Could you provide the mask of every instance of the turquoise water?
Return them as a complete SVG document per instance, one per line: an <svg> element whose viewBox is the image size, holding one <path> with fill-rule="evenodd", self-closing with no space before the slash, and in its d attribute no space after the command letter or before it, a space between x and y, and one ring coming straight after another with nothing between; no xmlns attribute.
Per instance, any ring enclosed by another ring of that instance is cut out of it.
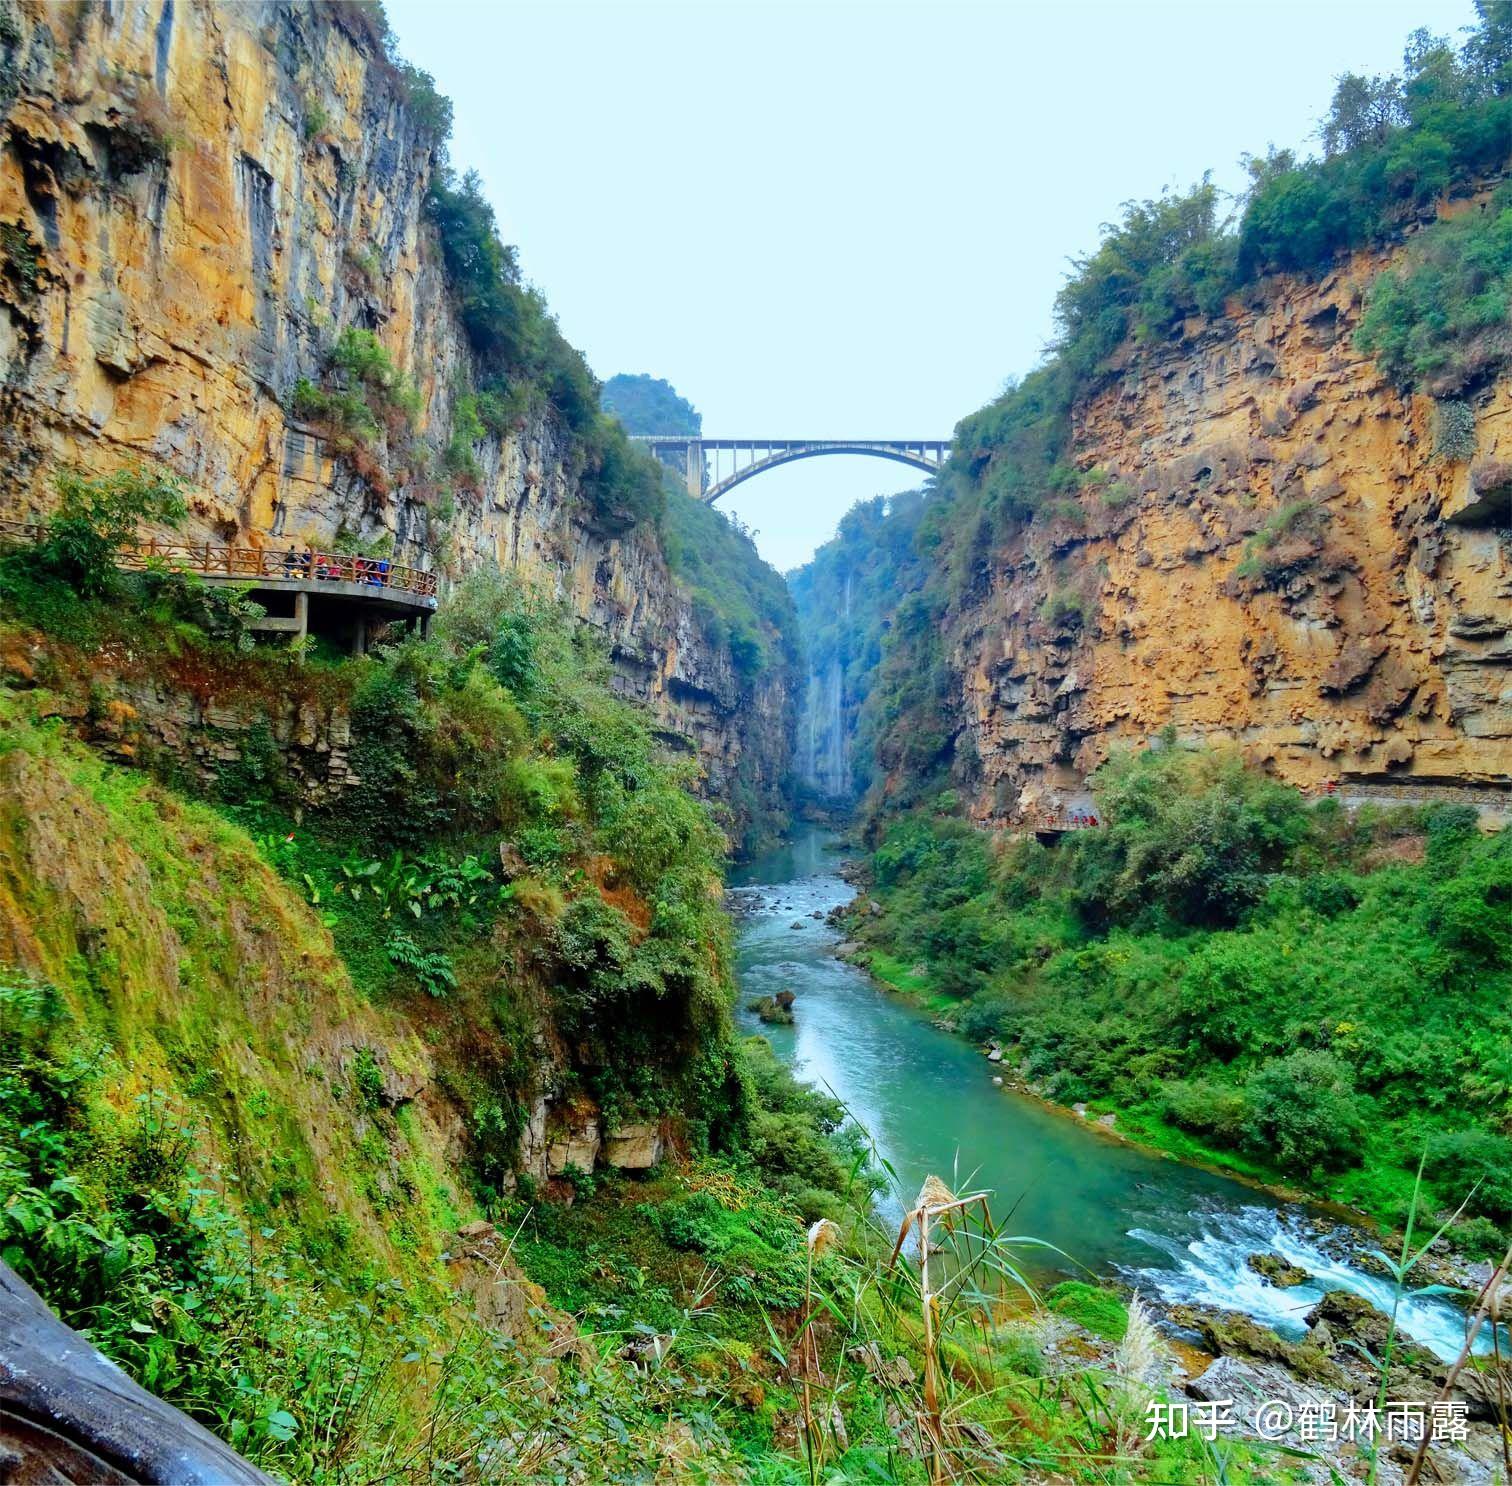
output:
<svg viewBox="0 0 1512 1486"><path fill-rule="evenodd" d="M742 1008L742 1025L765 1036L801 1078L840 1097L899 1175L899 1189L883 1198L884 1211L896 1220L927 1174L937 1174L956 1191L990 1189L993 1214L1010 1229L1055 1247L1022 1249L1023 1265L1047 1281L1070 1274L1119 1276L1159 1299L1242 1310L1285 1334L1300 1335L1305 1314L1326 1289L1347 1288L1388 1309L1390 1287L1348 1262L1365 1239L1325 1215L1280 1201L1237 1181L1124 1145L1072 1115L992 1084L995 1067L964 1040L933 1027L928 1018L832 955L839 936L820 916L853 894L836 872L840 857L816 831L732 874L731 901L740 921L737 966L742 1002L788 989L797 995L794 1027L767 1027ZM1464 1336L1464 1316L1442 1301L1421 1298L1404 1305L1402 1327L1445 1357L1456 1354ZM1265 1283L1244 1263L1250 1252L1278 1251L1316 1276L1316 1283L1282 1290Z"/></svg>

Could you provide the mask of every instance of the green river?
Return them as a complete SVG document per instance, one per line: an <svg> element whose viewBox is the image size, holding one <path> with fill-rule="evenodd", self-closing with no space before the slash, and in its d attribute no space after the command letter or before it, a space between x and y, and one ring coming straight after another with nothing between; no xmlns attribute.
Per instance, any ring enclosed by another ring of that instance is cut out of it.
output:
<svg viewBox="0 0 1512 1486"><path fill-rule="evenodd" d="M1044 1241L1069 1257L1026 1246L1020 1259L1044 1280L1087 1271L1124 1280L1154 1299L1241 1310L1293 1337L1306 1329L1302 1318L1326 1289L1347 1288L1389 1309L1389 1285L1349 1263L1349 1256L1374 1242L1327 1215L1284 1202L1231 1179L1122 1144L1077 1117L993 1084L994 1067L969 1043L932 1025L927 1015L877 986L863 971L834 957L838 934L821 917L854 892L836 873L841 859L823 833L809 832L731 875L731 905L740 923L737 967L743 1002L788 988L796 994L795 1027L765 1026L742 1008L742 1026L763 1034L801 1078L840 1097L897 1172L903 1190L883 1198L884 1212L896 1219L927 1173L935 1173L956 1191L990 1189L994 1214L1009 1230ZM1403 1304L1403 1328L1442 1355L1453 1356L1463 1338L1464 1316L1438 1299L1420 1298ZM1314 1275L1316 1283L1280 1290L1263 1281L1244 1262L1250 1253L1279 1252Z"/></svg>

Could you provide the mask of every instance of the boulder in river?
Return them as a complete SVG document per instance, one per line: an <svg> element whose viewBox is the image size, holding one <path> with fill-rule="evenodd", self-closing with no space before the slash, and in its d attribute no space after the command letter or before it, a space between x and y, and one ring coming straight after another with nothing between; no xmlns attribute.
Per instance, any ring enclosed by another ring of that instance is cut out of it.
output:
<svg viewBox="0 0 1512 1486"><path fill-rule="evenodd" d="M1249 1254L1246 1259L1246 1266L1279 1288L1290 1288L1306 1283L1310 1278L1308 1271L1291 1263L1282 1256L1273 1252Z"/></svg>
<svg viewBox="0 0 1512 1486"><path fill-rule="evenodd" d="M756 999L748 1003L748 1009L754 1012L762 1022L773 1025L792 1025L795 1019L790 1006L779 1005L776 998L768 996Z"/></svg>
<svg viewBox="0 0 1512 1486"><path fill-rule="evenodd" d="M1221 1357L1241 1357L1248 1360L1276 1364L1300 1380L1333 1387L1347 1386L1345 1374L1336 1361L1318 1346L1307 1340L1291 1343L1242 1312L1223 1312L1188 1306L1175 1306L1168 1312L1172 1321L1199 1334L1209 1350Z"/></svg>
<svg viewBox="0 0 1512 1486"><path fill-rule="evenodd" d="M795 1003L796 997L795 993L788 988L778 992L773 999L778 1007L790 1011Z"/></svg>
<svg viewBox="0 0 1512 1486"><path fill-rule="evenodd" d="M1389 1318L1364 1298L1349 1291L1338 1289L1328 1291L1305 1317L1310 1327L1325 1322L1332 1336L1350 1339L1373 1350L1384 1345L1390 1328Z"/></svg>

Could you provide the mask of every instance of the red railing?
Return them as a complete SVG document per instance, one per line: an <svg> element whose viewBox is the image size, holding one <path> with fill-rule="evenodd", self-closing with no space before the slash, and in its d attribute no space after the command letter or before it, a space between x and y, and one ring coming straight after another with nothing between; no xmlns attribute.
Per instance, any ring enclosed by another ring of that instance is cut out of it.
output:
<svg viewBox="0 0 1512 1486"><path fill-rule="evenodd" d="M233 545L173 543L153 539L128 545L118 551L117 562L122 569L140 571L159 566L183 569L208 577L224 577L255 582L259 579L287 579L317 582L341 582L435 598L438 575L385 559L289 548L285 550ZM34 544L46 534L44 526L0 518L0 537Z"/></svg>
<svg viewBox="0 0 1512 1486"><path fill-rule="evenodd" d="M1101 824L1101 820L1096 814L1089 811L1075 811L1067 813L1045 811L1038 814L1034 828L1036 831L1059 832L1098 828Z"/></svg>

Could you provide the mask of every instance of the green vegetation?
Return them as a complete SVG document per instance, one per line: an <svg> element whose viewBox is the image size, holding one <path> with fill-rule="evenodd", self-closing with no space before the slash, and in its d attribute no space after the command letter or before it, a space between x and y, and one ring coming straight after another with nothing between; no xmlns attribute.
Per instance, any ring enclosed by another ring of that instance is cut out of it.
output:
<svg viewBox="0 0 1512 1486"><path fill-rule="evenodd" d="M794 666L798 651L796 617L782 580L758 555L750 532L736 520L689 497L676 471L663 471L662 545L670 566L694 599L695 613L706 636L717 646L727 646L739 675L750 680L779 665ZM701 415L667 382L642 374L618 374L603 385L603 405L631 435L697 435L701 430Z"/></svg>
<svg viewBox="0 0 1512 1486"><path fill-rule="evenodd" d="M925 493L911 492L857 503L840 521L835 537L818 549L810 562L787 576L804 643L808 671L821 689L838 666L841 678L841 714L854 794L860 796L869 787L879 720L868 704L899 595L919 586L922 564L916 541L929 503Z"/></svg>
<svg viewBox="0 0 1512 1486"><path fill-rule="evenodd" d="M1503 185L1485 204L1431 225L1412 240L1401 267L1383 273L1371 292L1368 308L1356 337L1359 348L1375 355L1388 375L1403 387L1425 390L1437 397L1451 398L1485 385L1507 364L1506 325L1512 293L1512 191ZM1469 443L1473 450L1473 415Z"/></svg>
<svg viewBox="0 0 1512 1486"><path fill-rule="evenodd" d="M665 380L653 378L648 374L628 374L620 373L608 379L600 390L603 408L618 419L630 434L651 435L696 436L702 431L702 420L696 409Z"/></svg>
<svg viewBox="0 0 1512 1486"><path fill-rule="evenodd" d="M640 523L658 524L663 506L662 484L655 460L632 445L617 422L599 410L599 387L581 354L563 338L539 291L522 281L516 251L500 240L494 215L475 172L458 178L444 167L433 178L426 209L439 239L450 286L479 367L479 398L487 401L483 419L492 429L513 426L550 407L570 438L570 462L593 518L609 531L622 532Z"/></svg>
<svg viewBox="0 0 1512 1486"><path fill-rule="evenodd" d="M181 481L162 472L129 466L103 477L91 478L65 471L57 480L58 506L35 553L41 569L64 581L85 598L97 598L111 590L117 579L116 558L120 548L135 539L140 522L176 524L187 512Z"/></svg>
<svg viewBox="0 0 1512 1486"><path fill-rule="evenodd" d="M21 302L27 302L36 298L47 275L44 251L22 223L0 223L0 270Z"/></svg>
<svg viewBox="0 0 1512 1486"><path fill-rule="evenodd" d="M1250 187L1227 218L1211 181L1204 179L1187 192L1127 203L1094 252L1077 260L1055 303L1057 335L1048 361L956 427L952 458L918 537L922 579L898 608L877 674L878 764L896 803L906 806L928 797L946 776L954 729L941 708L940 624L984 592L993 563L1007 543L1059 519L1089 526L1123 520L1135 494L1116 479L1095 503L1083 499L1091 473L1078 470L1071 445L1071 409L1116 371L1222 313L1228 298L1271 272L1320 273L1342 252L1395 240L1444 197L1465 192L1502 169L1512 149L1512 2L1477 0L1478 23L1459 47L1420 31L1408 39L1401 75L1383 78L1343 75L1321 129L1322 154L1305 160L1285 150L1249 160ZM1504 187L1484 210L1472 206L1416 235L1404 267L1377 285L1359 339L1397 381L1446 397L1474 391L1502 365L1511 220ZM1281 569L1258 543L1244 580L1269 582ZM1443 455L1462 459L1472 448L1460 414Z"/></svg>
<svg viewBox="0 0 1512 1486"><path fill-rule="evenodd" d="M658 467L661 484L661 546L674 575L692 601L693 613L703 637L713 648L726 650L751 706L757 685L796 670L800 650L796 616L783 579L759 556L751 532L734 518L689 497L679 471ZM604 404L629 434L697 434L702 426L698 412L666 382L644 375L619 374L604 385ZM760 799L754 787L744 778L735 780L730 804L733 821L743 824L737 846L746 853L770 839L787 801L785 782Z"/></svg>
<svg viewBox="0 0 1512 1486"><path fill-rule="evenodd" d="M1289 502L1278 509L1245 544L1243 555L1235 570L1236 579L1262 585L1269 583L1299 563L1309 561L1316 554L1330 515L1327 507L1305 498Z"/></svg>
<svg viewBox="0 0 1512 1486"><path fill-rule="evenodd" d="M417 400L369 331L345 326L332 352L322 384L302 377L288 393L292 412L324 425L336 448L380 494L409 482L431 499L434 527L443 528L456 490L476 494L482 473L475 447L486 434L501 438L524 427L531 418L551 416L565 435L567 463L592 522L610 535L660 523L664 495L656 462L628 442L618 424L601 410L599 386L581 353L564 339L540 291L523 280L516 249L503 242L477 173L457 174L445 156L452 125L452 103L437 90L432 75L402 59L380 5L357 0L332 0L333 17L371 51L404 108L405 117L432 154L430 186L425 205L453 300L474 356L476 386L457 389L450 426L435 449L411 436ZM350 270L370 293L380 288L380 267L370 249L349 258ZM316 138L328 122L318 101L306 97L301 125L306 142Z"/></svg>
<svg viewBox="0 0 1512 1486"><path fill-rule="evenodd" d="M158 612L135 576L94 597L10 558L0 565L0 639L26 662L0 691L0 886L14 959L0 974L0 1252L95 1346L276 1475L302 1482L463 1479L483 1456L510 1481L556 1482L566 1462L586 1480L749 1479L785 1486L846 1476L921 1484L945 1463L974 1479L1000 1476L1006 1460L1094 1481L1111 1455L1165 1482L1275 1479L1246 1447L1138 1444L1115 1357L1094 1351L1046 1387L1033 1323L1007 1314L1034 1305L1007 1242L974 1210L932 1230L932 1280L875 1225L868 1146L832 1099L795 1085L763 1042L732 1040L727 928L717 896L720 835L655 748L644 718L611 694L603 658L558 609L496 574L461 586L428 638L379 646L365 658L299 666L277 651L242 655L221 635ZM240 697L299 687L349 712L356 787L295 819L298 791L270 729L247 733L239 756L193 799L170 759L135 752L164 778L102 762L72 733L70 695L105 682L122 633L147 677L192 677L234 713ZM640 1180L569 1168L542 1191L517 1171L521 1137L543 1080L568 1107L592 1098L606 1124L653 1118L671 1141L666 1162ZM1056 1302L1098 1336L1114 1335L1107 1302Z"/></svg>
<svg viewBox="0 0 1512 1486"><path fill-rule="evenodd" d="M1223 754L1191 751L1167 745L1108 763L1094 779L1104 828L1066 837L1052 850L1025 839L997 844L951 816L921 811L892 825L872 860L884 916L860 922L855 931L886 964L925 965L923 994L950 999L952 1019L972 1038L991 1039L1052 1099L1118 1110L1120 1129L1178 1153L1300 1183L1399 1223L1425 1147L1427 1200L1442 1206L1476 1184L1458 1240L1479 1252L1495 1241L1488 1226L1512 1231L1512 1163L1508 999L1512 986L1512 837L1481 838L1464 806L1346 814L1332 800L1314 804Z"/></svg>
<svg viewBox="0 0 1512 1486"><path fill-rule="evenodd" d="M1123 1340L1129 1321L1128 1309L1116 1293L1081 1281L1066 1281L1053 1288L1045 1297L1048 1308L1054 1313L1068 1317L1092 1332L1113 1341Z"/></svg>
<svg viewBox="0 0 1512 1486"><path fill-rule="evenodd" d="M689 497L674 480L667 481L663 544L671 568L693 597L695 613L706 635L717 645L727 644L739 675L752 679L777 667L797 668L799 653L797 619L784 580L759 556L750 532L732 518Z"/></svg>

